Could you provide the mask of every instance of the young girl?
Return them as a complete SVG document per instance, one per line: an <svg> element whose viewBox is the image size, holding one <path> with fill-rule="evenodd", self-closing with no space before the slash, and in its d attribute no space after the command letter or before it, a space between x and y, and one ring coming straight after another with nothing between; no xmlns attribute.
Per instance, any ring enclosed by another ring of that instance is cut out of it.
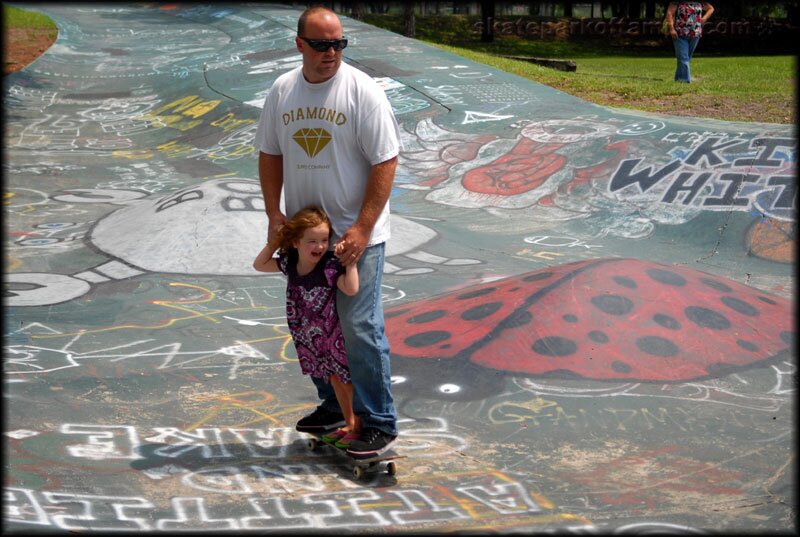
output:
<svg viewBox="0 0 800 537"><path fill-rule="evenodd" d="M359 437L361 426L360 420L354 413L352 407L353 392L341 328L336 307L336 288L351 297L358 292L359 284L357 268L355 262L345 269L328 248L331 232L331 222L320 207L310 206L301 210L285 223L273 239L260 251L253 264L254 269L263 272L281 272L287 275L286 306L286 317L295 346L302 372L332 383L336 397L345 418L345 426L323 436L323 441L344 449ZM279 255L277 259L272 257L276 249Z"/></svg>

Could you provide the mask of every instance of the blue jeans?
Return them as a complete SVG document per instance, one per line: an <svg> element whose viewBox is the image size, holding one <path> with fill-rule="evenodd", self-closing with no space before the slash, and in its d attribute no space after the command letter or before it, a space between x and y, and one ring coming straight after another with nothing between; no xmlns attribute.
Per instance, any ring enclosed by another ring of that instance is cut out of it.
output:
<svg viewBox="0 0 800 537"><path fill-rule="evenodd" d="M688 83L691 82L690 61L700 39L699 37L690 38L688 37L678 37L673 40L675 53L677 61L677 66L674 78L675 81Z"/></svg>
<svg viewBox="0 0 800 537"><path fill-rule="evenodd" d="M385 243L366 248L358 262L359 282L359 291L353 298L339 291L337 295L337 307L342 327L350 372L354 388L353 406L355 414L361 418L363 427L375 427L390 435L397 435L397 415L391 391L391 376L389 360L389 344L385 332L384 316L381 298L381 287L385 255ZM332 386L321 379L311 377L316 387L323 408L336 412L340 410Z"/></svg>

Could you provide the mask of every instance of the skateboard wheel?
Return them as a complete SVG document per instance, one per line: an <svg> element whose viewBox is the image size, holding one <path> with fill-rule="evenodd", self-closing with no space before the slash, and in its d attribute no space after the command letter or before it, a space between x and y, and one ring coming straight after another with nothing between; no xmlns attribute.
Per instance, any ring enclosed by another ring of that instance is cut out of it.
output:
<svg viewBox="0 0 800 537"><path fill-rule="evenodd" d="M396 475L397 471L397 466L395 462L392 461L387 464L387 474L391 476L392 476Z"/></svg>
<svg viewBox="0 0 800 537"><path fill-rule="evenodd" d="M314 439L310 439L307 441L307 445L309 449L313 451L317 449L318 445L318 442Z"/></svg>
<svg viewBox="0 0 800 537"><path fill-rule="evenodd" d="M353 474L356 479L361 479L364 475L365 471L364 470L361 466L355 466L353 469Z"/></svg>

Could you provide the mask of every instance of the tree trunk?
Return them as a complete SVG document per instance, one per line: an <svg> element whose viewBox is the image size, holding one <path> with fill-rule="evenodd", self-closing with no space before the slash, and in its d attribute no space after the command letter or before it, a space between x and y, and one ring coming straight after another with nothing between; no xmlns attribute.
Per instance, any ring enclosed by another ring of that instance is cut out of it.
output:
<svg viewBox="0 0 800 537"><path fill-rule="evenodd" d="M364 16L366 12L366 7L363 2L353 2L351 10L351 17L357 20L363 20Z"/></svg>
<svg viewBox="0 0 800 537"><path fill-rule="evenodd" d="M573 15L572 2L570 1L565 1L564 4L564 17L572 17Z"/></svg>
<svg viewBox="0 0 800 537"><path fill-rule="evenodd" d="M640 10L641 6L640 2L628 0L628 1L623 2L623 8L622 10L625 17L632 18L640 18Z"/></svg>
<svg viewBox="0 0 800 537"><path fill-rule="evenodd" d="M481 39L481 42L488 43L492 43L494 40L493 24L494 24L494 1L481 1L481 13L483 24Z"/></svg>
<svg viewBox="0 0 800 537"><path fill-rule="evenodd" d="M729 7L732 12L730 16L734 18L743 18L743 1L739 0L734 0Z"/></svg>
<svg viewBox="0 0 800 537"><path fill-rule="evenodd" d="M646 8L645 18L649 20L650 19L655 19L656 7L656 0L648 0L646 3Z"/></svg>
<svg viewBox="0 0 800 537"><path fill-rule="evenodd" d="M404 2L404 36L412 38L415 37L415 6L414 2Z"/></svg>

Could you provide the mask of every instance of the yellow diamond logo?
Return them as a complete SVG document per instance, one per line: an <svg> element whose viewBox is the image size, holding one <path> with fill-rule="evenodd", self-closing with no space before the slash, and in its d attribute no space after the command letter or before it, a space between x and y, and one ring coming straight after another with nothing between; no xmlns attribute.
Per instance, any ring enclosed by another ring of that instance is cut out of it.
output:
<svg viewBox="0 0 800 537"><path fill-rule="evenodd" d="M332 139L330 134L323 128L304 128L297 131L293 136L293 140L299 144L309 157L313 158L323 150Z"/></svg>

